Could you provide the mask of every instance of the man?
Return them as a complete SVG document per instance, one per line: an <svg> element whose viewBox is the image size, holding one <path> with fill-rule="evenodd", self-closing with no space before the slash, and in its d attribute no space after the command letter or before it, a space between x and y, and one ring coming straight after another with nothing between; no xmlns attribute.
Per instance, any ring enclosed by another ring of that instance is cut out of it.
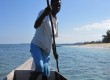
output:
<svg viewBox="0 0 110 80"><path fill-rule="evenodd" d="M31 74L37 74L35 75L30 76L34 78L31 79L33 79L37 78L39 74L42 74L42 78L45 80L47 80L47 76L51 75L50 74L50 68L49 64L50 58L50 53L52 45L52 28L49 17L49 14L51 14L53 24L55 36L57 37L58 35L58 23L57 16L56 16L59 11L60 11L61 5L61 0L51 0L51 7L46 7L44 10L40 11L40 12L36 21L35 22L34 28L36 29L36 32L31 42L31 52L33 59L35 63L35 72Z"/></svg>

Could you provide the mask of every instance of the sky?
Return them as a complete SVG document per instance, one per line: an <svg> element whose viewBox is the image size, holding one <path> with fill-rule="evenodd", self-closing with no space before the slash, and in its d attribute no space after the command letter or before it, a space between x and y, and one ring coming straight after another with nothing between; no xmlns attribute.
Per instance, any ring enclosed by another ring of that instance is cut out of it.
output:
<svg viewBox="0 0 110 80"><path fill-rule="evenodd" d="M57 16L58 16L59 24L59 36L60 37L56 38L56 43L72 43L90 41L97 41L102 40L102 35L105 35L107 30L110 29L110 0L62 0L61 9ZM30 43L35 33L34 24L35 21L40 10L44 9L47 6L46 1L47 0L0 0L0 44L13 44L26 43Z"/></svg>

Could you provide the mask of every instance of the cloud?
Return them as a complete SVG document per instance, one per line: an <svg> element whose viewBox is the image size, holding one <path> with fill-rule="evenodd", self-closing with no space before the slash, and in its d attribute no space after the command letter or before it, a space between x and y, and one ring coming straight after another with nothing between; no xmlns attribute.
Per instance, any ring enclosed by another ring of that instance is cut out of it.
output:
<svg viewBox="0 0 110 80"><path fill-rule="evenodd" d="M103 37L101 36L104 35L105 35L107 30L110 29L110 20L102 20L104 21L97 22L90 24L88 24L84 26L78 27L73 29L73 31L69 31L65 33L60 33L58 39L57 37L57 42L60 43L71 43L78 42L93 41L99 41L100 40L101 41Z"/></svg>
<svg viewBox="0 0 110 80"><path fill-rule="evenodd" d="M76 28L72 29L77 31L78 30L88 30L86 31L93 30L106 30L110 29L110 20L105 20L103 21L94 23L85 25L86 26L77 27L79 28Z"/></svg>

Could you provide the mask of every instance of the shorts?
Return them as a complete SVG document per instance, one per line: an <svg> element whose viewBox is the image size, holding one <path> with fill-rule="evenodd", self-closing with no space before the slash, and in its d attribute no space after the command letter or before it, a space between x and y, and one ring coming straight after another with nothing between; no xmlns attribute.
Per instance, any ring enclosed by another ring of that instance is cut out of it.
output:
<svg viewBox="0 0 110 80"><path fill-rule="evenodd" d="M43 51L43 49L42 49L38 46L32 43L31 44L31 54L35 63L35 70L38 72L42 72L43 75L48 76L50 75L50 63L49 65L50 57L50 53L48 54Z"/></svg>

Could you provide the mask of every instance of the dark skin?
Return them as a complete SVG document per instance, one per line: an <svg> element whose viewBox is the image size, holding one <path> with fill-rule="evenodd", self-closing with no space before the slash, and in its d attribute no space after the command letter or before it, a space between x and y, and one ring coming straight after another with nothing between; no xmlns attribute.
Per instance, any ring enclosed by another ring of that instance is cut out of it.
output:
<svg viewBox="0 0 110 80"><path fill-rule="evenodd" d="M44 12L41 14L41 16L37 19L35 23L34 28L38 28L41 24L43 20L46 16L50 14L55 18L57 19L56 15L58 15L56 14L60 11L61 5L61 0L59 0L51 2L51 8L50 6L45 8Z"/></svg>

